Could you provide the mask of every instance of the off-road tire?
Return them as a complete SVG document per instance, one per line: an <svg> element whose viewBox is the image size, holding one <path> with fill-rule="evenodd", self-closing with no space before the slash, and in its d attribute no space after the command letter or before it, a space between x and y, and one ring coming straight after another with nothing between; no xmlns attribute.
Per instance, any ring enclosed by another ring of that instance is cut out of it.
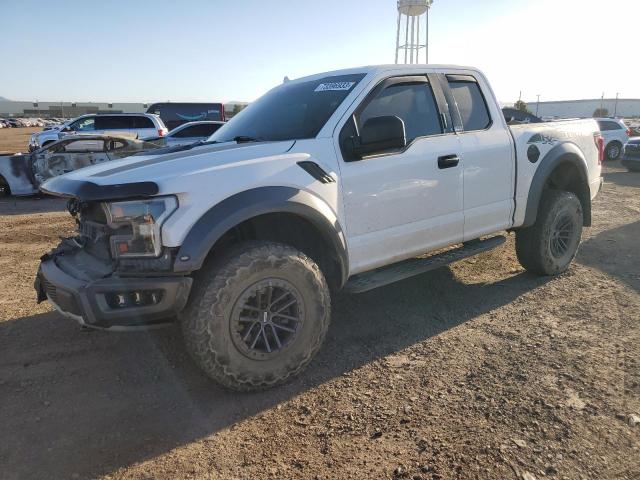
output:
<svg viewBox="0 0 640 480"><path fill-rule="evenodd" d="M516 252L519 262L526 270L539 275L556 275L566 271L577 252L580 242L583 224L583 216L581 204L577 197L571 192L552 190L547 190L544 194L539 208L535 225L516 230ZM573 230L567 243L566 251L560 256L554 255L553 238L559 223L568 219L573 223Z"/></svg>
<svg viewBox="0 0 640 480"><path fill-rule="evenodd" d="M606 147L605 151L607 159L612 161L617 159L621 156L622 150L622 144L617 141L611 141Z"/></svg>
<svg viewBox="0 0 640 480"><path fill-rule="evenodd" d="M188 304L180 316L180 320L186 347L198 366L210 377L227 388L238 391L252 391L266 389L285 382L300 373L310 362L318 351L326 335L330 320L331 299L328 286L318 265L306 255L292 247L278 243L264 242L247 242L238 246L200 271L195 281ZM238 335L233 336L232 327L236 304L256 283L267 280L285 281L294 286L302 302L304 314L296 336L287 348L278 352L276 356L265 359L250 358L237 347Z"/></svg>

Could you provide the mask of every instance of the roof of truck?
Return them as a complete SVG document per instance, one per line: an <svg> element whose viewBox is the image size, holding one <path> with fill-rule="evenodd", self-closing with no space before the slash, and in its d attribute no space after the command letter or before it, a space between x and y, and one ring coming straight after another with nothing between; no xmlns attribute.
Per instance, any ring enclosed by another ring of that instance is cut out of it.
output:
<svg viewBox="0 0 640 480"><path fill-rule="evenodd" d="M290 81L306 81L331 76L335 76L362 73L376 73L392 71L403 72L413 72L427 70L443 69L452 70L465 70L480 71L474 67L456 65L440 64L383 64L381 65L373 65L350 68L324 72L296 79Z"/></svg>

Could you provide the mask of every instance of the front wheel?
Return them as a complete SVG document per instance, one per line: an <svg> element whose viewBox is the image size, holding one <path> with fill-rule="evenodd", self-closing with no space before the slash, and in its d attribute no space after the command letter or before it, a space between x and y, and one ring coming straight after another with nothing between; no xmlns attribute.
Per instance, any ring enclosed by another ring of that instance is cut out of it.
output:
<svg viewBox="0 0 640 480"><path fill-rule="evenodd" d="M540 275L555 275L566 271L577 252L580 243L583 225L583 217L581 205L579 199L571 192L548 190L544 195L539 208L536 223L530 227L519 229L516 233L516 249L517 257L521 265L527 270Z"/></svg>
<svg viewBox="0 0 640 480"><path fill-rule="evenodd" d="M188 351L207 375L228 388L240 391L258 390L271 387L284 382L301 372L317 353L325 337L330 322L330 294L324 276L314 261L296 249L282 244L251 242L237 247L225 257L213 261L212 265L197 278L187 307L181 315L182 330Z"/></svg>

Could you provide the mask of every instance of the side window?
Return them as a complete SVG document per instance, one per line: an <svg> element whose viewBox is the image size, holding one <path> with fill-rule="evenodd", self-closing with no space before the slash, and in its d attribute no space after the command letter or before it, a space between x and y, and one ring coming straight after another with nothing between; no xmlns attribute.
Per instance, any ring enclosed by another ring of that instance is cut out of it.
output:
<svg viewBox="0 0 640 480"><path fill-rule="evenodd" d="M81 119L77 121L72 123L69 127L74 131L80 132L95 131L95 117L89 117L87 118Z"/></svg>
<svg viewBox="0 0 640 480"><path fill-rule="evenodd" d="M127 145L124 141L120 140L113 139L108 142L108 146L107 148L109 151L118 150L123 148L127 146Z"/></svg>
<svg viewBox="0 0 640 480"><path fill-rule="evenodd" d="M132 128L131 117L121 116L116 116L103 115L96 117L96 130L127 130Z"/></svg>
<svg viewBox="0 0 640 480"><path fill-rule="evenodd" d="M360 129L368 119L381 116L396 116L403 120L405 127L407 144L419 137L442 133L437 106L431 87L428 83L401 83L388 86L369 102L357 118L358 125Z"/></svg>
<svg viewBox="0 0 640 480"><path fill-rule="evenodd" d="M142 116L134 116L136 117L131 117L133 123L133 127L131 128L140 129L155 129L155 126L153 122L150 118Z"/></svg>
<svg viewBox="0 0 640 480"><path fill-rule="evenodd" d="M213 134L221 125L219 124L201 124L186 127L177 133L173 136L177 138L198 137L207 137Z"/></svg>
<svg viewBox="0 0 640 480"><path fill-rule="evenodd" d="M187 138L191 137L196 136L195 130L196 126L189 126L191 127L186 127L177 132L173 135L171 135L175 138Z"/></svg>
<svg viewBox="0 0 640 480"><path fill-rule="evenodd" d="M447 76L448 82L457 105L465 131L471 131L484 130L490 126L491 120L485 99L477 82L471 77L467 80L461 80L457 78L460 76Z"/></svg>
<svg viewBox="0 0 640 480"><path fill-rule="evenodd" d="M64 146L64 151L69 153L78 152L100 152L104 151L104 140L79 140L68 143Z"/></svg>

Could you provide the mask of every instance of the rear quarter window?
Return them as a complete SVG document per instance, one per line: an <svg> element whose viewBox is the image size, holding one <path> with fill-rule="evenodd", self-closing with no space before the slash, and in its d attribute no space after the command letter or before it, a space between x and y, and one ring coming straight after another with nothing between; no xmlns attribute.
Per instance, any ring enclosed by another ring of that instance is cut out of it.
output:
<svg viewBox="0 0 640 480"><path fill-rule="evenodd" d="M622 129L623 127L619 124L617 122L609 121L598 121L599 126L601 131L608 131Z"/></svg>
<svg viewBox="0 0 640 480"><path fill-rule="evenodd" d="M140 117L133 117L133 128L138 129L155 129L155 126L153 122L150 118L146 117L138 116Z"/></svg>
<svg viewBox="0 0 640 480"><path fill-rule="evenodd" d="M491 119L484 96L477 82L473 77L461 76L446 76L458 109L465 131L474 131L487 129L491 124Z"/></svg>

